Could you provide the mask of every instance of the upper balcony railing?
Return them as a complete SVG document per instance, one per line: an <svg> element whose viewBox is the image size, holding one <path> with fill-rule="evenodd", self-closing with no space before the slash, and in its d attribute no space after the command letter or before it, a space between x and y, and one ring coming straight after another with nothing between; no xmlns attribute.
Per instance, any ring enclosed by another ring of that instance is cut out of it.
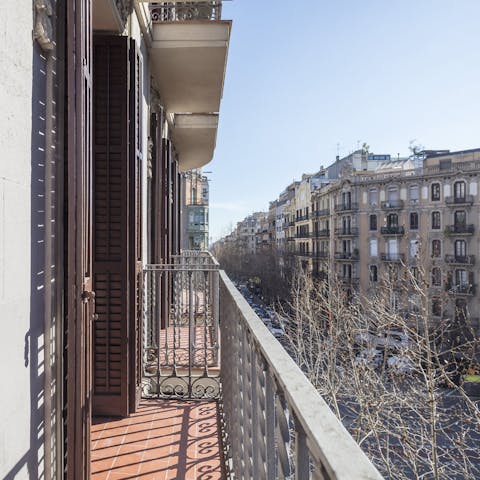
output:
<svg viewBox="0 0 480 480"><path fill-rule="evenodd" d="M451 264L472 265L476 264L475 263L475 256L473 255L462 255L450 254L446 254L445 257L445 262Z"/></svg>
<svg viewBox="0 0 480 480"><path fill-rule="evenodd" d="M341 212L354 211L358 210L359 206L360 205L356 202L348 202L344 203L336 204L334 208L335 212Z"/></svg>
<svg viewBox="0 0 480 480"><path fill-rule="evenodd" d="M359 234L359 230L358 227L350 227L346 226L344 227L340 227L335 229L335 235L338 236L355 236Z"/></svg>
<svg viewBox="0 0 480 480"><path fill-rule="evenodd" d="M404 207L404 201L399 199L394 199L396 200L390 200L381 202L381 208L385 210L394 210L403 209Z"/></svg>
<svg viewBox="0 0 480 480"><path fill-rule="evenodd" d="M445 228L445 234L470 235L474 234L475 228L474 224L455 223L457 224L447 225Z"/></svg>
<svg viewBox="0 0 480 480"><path fill-rule="evenodd" d="M189 1L177 0L179 1L162 2L152 3L150 7L152 20L154 23L167 22L180 22L196 20L218 21L221 20L222 4L222 0L212 1Z"/></svg>

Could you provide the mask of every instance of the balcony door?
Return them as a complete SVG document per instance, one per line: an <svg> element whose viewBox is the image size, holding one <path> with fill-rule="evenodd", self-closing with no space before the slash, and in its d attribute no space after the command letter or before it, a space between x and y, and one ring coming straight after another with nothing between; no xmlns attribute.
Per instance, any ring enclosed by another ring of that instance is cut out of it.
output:
<svg viewBox="0 0 480 480"><path fill-rule="evenodd" d="M67 312L65 355L66 359L65 404L66 426L66 479L86 479L90 477L90 439L92 372L91 358L92 354L92 324L94 316L95 298L92 282L92 134L92 38L90 20L91 16L89 0L73 0L66 3L66 74L68 93L66 101L67 128L66 132L67 166L65 181L67 205L67 240L66 261L67 289L65 294L66 298Z"/></svg>

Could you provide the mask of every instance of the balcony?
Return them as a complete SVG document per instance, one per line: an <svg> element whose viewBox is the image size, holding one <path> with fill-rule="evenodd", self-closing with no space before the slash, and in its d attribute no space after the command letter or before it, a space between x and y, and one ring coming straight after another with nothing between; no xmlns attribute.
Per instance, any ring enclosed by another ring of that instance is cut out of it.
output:
<svg viewBox="0 0 480 480"><path fill-rule="evenodd" d="M466 195L462 197L459 197L451 196L445 197L445 203L449 206L455 207L462 206L469 206L473 205L474 199L473 195Z"/></svg>
<svg viewBox="0 0 480 480"><path fill-rule="evenodd" d="M142 301L143 305L142 372L143 400L137 413L126 419L100 419L92 429L92 480L108 478L180 478L191 479L201 478L222 479L227 471L230 478L260 479L265 478L321 478L325 480L382 479L380 475L299 368L258 317L211 256L203 252L190 252L174 258L171 265L147 265L143 273Z"/></svg>
<svg viewBox="0 0 480 480"><path fill-rule="evenodd" d="M351 203L344 203L335 205L334 209L336 213L341 212L345 212L354 211L358 210L359 206L359 204L350 202Z"/></svg>
<svg viewBox="0 0 480 480"><path fill-rule="evenodd" d="M212 159L215 147L218 123L218 115L222 96L231 29L231 22L221 19L222 1L171 1L154 3L150 1L151 41L149 56L155 83L167 113L172 122L172 133L179 159L179 166L182 171L203 166Z"/></svg>
<svg viewBox="0 0 480 480"><path fill-rule="evenodd" d="M473 266L475 263L475 256L473 255L468 255L462 256L456 255L449 254L445 255L445 263L452 264L464 265Z"/></svg>
<svg viewBox="0 0 480 480"><path fill-rule="evenodd" d="M208 224L197 224L191 223L193 224L187 224L186 228L187 232L196 233L208 233L209 228Z"/></svg>
<svg viewBox="0 0 480 480"><path fill-rule="evenodd" d="M330 255L329 252L325 251L319 251L315 252L315 257L321 259L328 259Z"/></svg>
<svg viewBox="0 0 480 480"><path fill-rule="evenodd" d="M445 234L450 235L452 234L457 235L471 235L474 233L475 227L473 224L452 224L454 225L450 225L446 226L445 230Z"/></svg>
<svg viewBox="0 0 480 480"><path fill-rule="evenodd" d="M381 253L380 256L381 261L387 262L400 263L404 262L406 256L402 253Z"/></svg>
<svg viewBox="0 0 480 480"><path fill-rule="evenodd" d="M354 251L352 252L335 252L334 255L335 260L342 261L355 261L359 259L359 255L358 252Z"/></svg>
<svg viewBox="0 0 480 480"><path fill-rule="evenodd" d="M309 215L307 214L305 215L297 216L295 220L296 222L300 222L309 220Z"/></svg>
<svg viewBox="0 0 480 480"><path fill-rule="evenodd" d="M360 233L358 227L341 227L335 229L335 235L338 236L356 236Z"/></svg>
<svg viewBox="0 0 480 480"><path fill-rule="evenodd" d="M317 217L328 216L330 213L330 209L323 209L321 210L317 210L312 212L312 216L319 218Z"/></svg>
<svg viewBox="0 0 480 480"><path fill-rule="evenodd" d="M304 232L302 233L297 233L296 236L297 239L305 239L310 238L314 235L312 233L308 232Z"/></svg>
<svg viewBox="0 0 480 480"><path fill-rule="evenodd" d="M395 200L390 200L381 202L381 208L384 210L399 210L404 208L404 201L399 199Z"/></svg>
<svg viewBox="0 0 480 480"><path fill-rule="evenodd" d="M381 227L381 233L382 235L391 236L399 236L404 235L405 231L404 227L402 226L388 226L384 227Z"/></svg>
<svg viewBox="0 0 480 480"><path fill-rule="evenodd" d="M475 295L475 285L468 283L461 283L457 284L449 282L445 284L445 289L451 296L471 296Z"/></svg>
<svg viewBox="0 0 480 480"><path fill-rule="evenodd" d="M313 233L313 236L318 238L323 237L329 237L330 235L330 230L328 229L323 229L319 230L315 230Z"/></svg>
<svg viewBox="0 0 480 480"><path fill-rule="evenodd" d="M341 276L340 275L339 280L342 284L351 286L354 285L358 284L359 280L359 277L351 276Z"/></svg>

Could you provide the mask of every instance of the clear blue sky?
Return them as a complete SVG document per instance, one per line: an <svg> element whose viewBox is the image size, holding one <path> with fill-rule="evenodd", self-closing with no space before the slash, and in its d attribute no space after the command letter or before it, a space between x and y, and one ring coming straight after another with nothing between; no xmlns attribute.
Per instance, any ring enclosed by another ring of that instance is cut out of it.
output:
<svg viewBox="0 0 480 480"><path fill-rule="evenodd" d="M407 155L409 143L413 139L427 148L465 149L480 147L480 0L235 0L224 3L223 18L233 19L233 25L215 157L205 169L211 179L210 235L215 239L226 234L233 225L251 212L268 209L268 202L276 198L285 186L305 172L313 172L334 161L339 143L341 156L349 153L366 141L372 152Z"/></svg>

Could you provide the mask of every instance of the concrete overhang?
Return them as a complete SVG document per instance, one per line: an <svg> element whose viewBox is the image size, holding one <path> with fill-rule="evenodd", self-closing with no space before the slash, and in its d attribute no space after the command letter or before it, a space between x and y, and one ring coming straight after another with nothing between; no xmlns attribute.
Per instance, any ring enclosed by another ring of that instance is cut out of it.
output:
<svg viewBox="0 0 480 480"><path fill-rule="evenodd" d="M218 121L218 114L204 114L178 113L173 116L173 137L174 143L179 160L179 167L181 171L185 171L195 168L199 168L211 161L215 149Z"/></svg>
<svg viewBox="0 0 480 480"><path fill-rule="evenodd" d="M106 31L119 33L123 31L126 20L126 15L128 12L128 2L125 0L92 0L92 29L98 31Z"/></svg>
<svg viewBox="0 0 480 480"><path fill-rule="evenodd" d="M220 108L220 102L222 97L231 27L231 21L189 20L190 21L158 22L152 24L152 41L150 53L152 69L155 82L168 113L185 112L201 113L206 112L218 112Z"/></svg>

